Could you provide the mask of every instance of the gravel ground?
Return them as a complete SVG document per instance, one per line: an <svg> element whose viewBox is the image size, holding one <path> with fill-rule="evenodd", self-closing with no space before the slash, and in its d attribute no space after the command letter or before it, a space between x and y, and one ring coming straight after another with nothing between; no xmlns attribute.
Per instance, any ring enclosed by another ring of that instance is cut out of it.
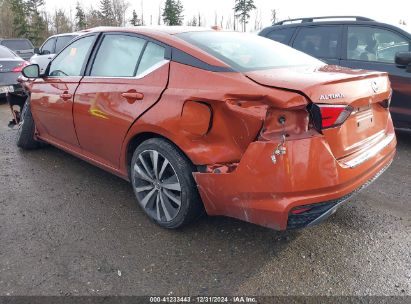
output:
<svg viewBox="0 0 411 304"><path fill-rule="evenodd" d="M126 182L53 147L29 152L21 151L14 145L15 131L5 126L10 118L8 107L2 103L0 112L0 295L251 295L411 295L411 133L398 133L398 153L392 166L371 186L341 207L336 214L319 226L292 232L278 232L224 217L206 217L181 231L166 231L151 223L137 206L130 185Z"/></svg>

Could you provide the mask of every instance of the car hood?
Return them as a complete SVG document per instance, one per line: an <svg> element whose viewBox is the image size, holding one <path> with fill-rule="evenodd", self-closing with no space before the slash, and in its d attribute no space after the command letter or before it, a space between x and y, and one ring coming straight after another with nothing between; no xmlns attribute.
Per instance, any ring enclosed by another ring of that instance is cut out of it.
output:
<svg viewBox="0 0 411 304"><path fill-rule="evenodd" d="M245 74L248 78L261 85L281 89L297 92L307 97L314 102L328 102L334 99L345 103L344 101L350 102L351 100L377 93L373 91L376 86L380 93L389 90L389 83L387 73L383 72L375 72L363 70L357 70L331 65L325 65L323 66L309 66L287 67L245 72Z"/></svg>

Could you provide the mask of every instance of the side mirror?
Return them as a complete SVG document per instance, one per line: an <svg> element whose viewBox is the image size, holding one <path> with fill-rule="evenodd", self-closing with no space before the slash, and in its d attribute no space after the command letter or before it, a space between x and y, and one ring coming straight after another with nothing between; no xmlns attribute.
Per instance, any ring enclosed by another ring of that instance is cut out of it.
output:
<svg viewBox="0 0 411 304"><path fill-rule="evenodd" d="M404 68L410 65L411 63L411 52L397 52L395 56L395 62L398 67L400 67Z"/></svg>
<svg viewBox="0 0 411 304"><path fill-rule="evenodd" d="M34 54L40 54L40 52L39 48L34 48Z"/></svg>
<svg viewBox="0 0 411 304"><path fill-rule="evenodd" d="M32 64L23 68L22 73L23 76L27 78L40 78L40 69L38 64Z"/></svg>

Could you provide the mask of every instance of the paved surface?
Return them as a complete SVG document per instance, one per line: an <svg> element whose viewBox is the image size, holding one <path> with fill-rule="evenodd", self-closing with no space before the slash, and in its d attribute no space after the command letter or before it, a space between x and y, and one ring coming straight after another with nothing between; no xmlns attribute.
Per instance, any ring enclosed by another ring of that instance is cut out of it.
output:
<svg viewBox="0 0 411 304"><path fill-rule="evenodd" d="M337 213L320 226L288 233L281 233L228 218L205 218L181 231L166 231L152 224L137 206L129 183L52 147L30 152L19 151L14 144L15 131L7 128L6 123L9 118L8 107L0 104L0 295L114 295L177 295L239 295L411 295L411 134L399 134L398 154L391 168L373 185L339 209Z"/></svg>

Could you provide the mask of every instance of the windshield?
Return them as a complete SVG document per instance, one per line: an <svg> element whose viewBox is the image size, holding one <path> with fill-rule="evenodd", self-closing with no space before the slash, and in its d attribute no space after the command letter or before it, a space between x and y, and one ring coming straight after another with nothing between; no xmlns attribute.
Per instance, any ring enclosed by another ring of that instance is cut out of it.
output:
<svg viewBox="0 0 411 304"><path fill-rule="evenodd" d="M13 58L17 57L13 52L8 49L4 47L1 47L0 45L0 58Z"/></svg>
<svg viewBox="0 0 411 304"><path fill-rule="evenodd" d="M253 34L249 34L232 32L213 32L191 32L178 34L177 36L190 43L196 46L226 63L238 71L247 71L291 66L312 65L324 65L324 63L306 54L277 42Z"/></svg>
<svg viewBox="0 0 411 304"><path fill-rule="evenodd" d="M13 50L24 50L33 49L33 47L29 41L27 40L4 40L0 43L3 45Z"/></svg>

